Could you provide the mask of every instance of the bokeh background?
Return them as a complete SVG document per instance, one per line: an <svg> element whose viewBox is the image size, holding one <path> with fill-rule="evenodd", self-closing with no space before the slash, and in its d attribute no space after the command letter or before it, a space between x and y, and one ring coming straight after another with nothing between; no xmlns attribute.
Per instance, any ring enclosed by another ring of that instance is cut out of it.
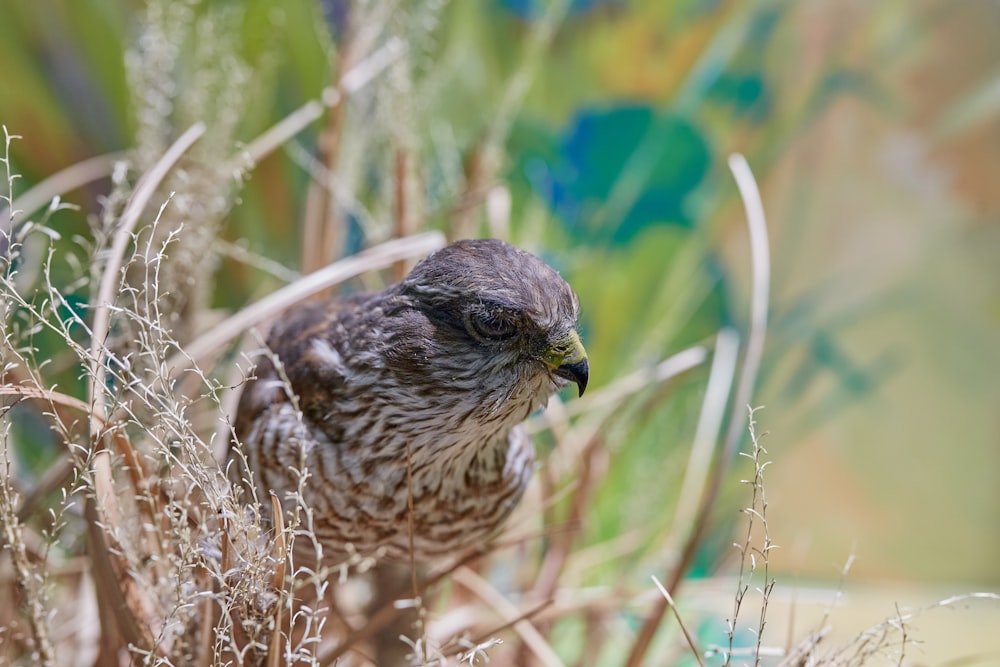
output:
<svg viewBox="0 0 1000 667"><path fill-rule="evenodd" d="M1000 590L1000 34L1000 4L975 0L783 2L574 0L562 9L529 0L399 2L383 19L409 46L409 79L379 78L339 116L345 131L336 157L322 144L333 124L322 118L261 164L236 197L220 232L231 244L216 268L209 301L217 311L230 311L280 285L279 277L228 256L241 248L301 271L311 172L329 166L358 200L341 207L331 248L344 255L402 230L393 218L384 136L410 147L422 187L412 228L447 228L452 234L500 234L542 253L580 292L596 387L713 335L723 325L746 331L750 271L746 226L725 158L743 152L759 181L769 222L772 278L770 324L761 377L753 399L770 457L767 482L771 536L782 548L771 564L780 584L835 586L841 566L854 553L848 586L885 604L871 621L892 614L894 602L914 605L964 590ZM141 110L166 104L176 134L198 119L236 144L247 141L330 86L353 60L341 45L350 10L347 2L189 2L159 3L162 25L188 22L192 26L172 89L137 89L127 63L143 50L148 9L140 2L42 0L0 6L0 122L20 137L9 148L17 193L81 159L134 147L149 124ZM597 542L643 520L665 527L694 426L704 374L672 385L673 400L646 404L622 435L588 522L588 538ZM737 523L741 489L736 483L725 495L694 577L717 572ZM941 641L964 629L969 650L998 652L996 604L973 608ZM99 181L68 196L81 211L61 211L52 222L68 236L85 233L108 183ZM463 184L488 190L486 211L455 222ZM192 90L210 91L198 105L185 102ZM608 567L597 578L625 577ZM647 552L630 565L656 562ZM653 566L627 574L647 578Z"/></svg>

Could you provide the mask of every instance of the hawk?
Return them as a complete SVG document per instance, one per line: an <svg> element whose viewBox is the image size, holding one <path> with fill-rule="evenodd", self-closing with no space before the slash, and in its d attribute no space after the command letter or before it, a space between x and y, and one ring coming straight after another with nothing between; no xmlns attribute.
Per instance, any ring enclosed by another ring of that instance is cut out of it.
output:
<svg viewBox="0 0 1000 667"><path fill-rule="evenodd" d="M381 292L305 303L287 311L272 329L266 342L278 364L263 358L240 400L236 421L237 440L244 456L231 454L231 468L244 486L253 485L262 499L272 490L285 504L298 489L312 510L314 533L326 552L376 554L396 560L413 556L423 561L481 544L496 532L521 498L534 468L534 445L518 425L563 387L575 382L582 396L589 377L588 359L577 330L579 299L558 273L535 256L499 240L465 240L448 246L423 259L406 278Z"/></svg>

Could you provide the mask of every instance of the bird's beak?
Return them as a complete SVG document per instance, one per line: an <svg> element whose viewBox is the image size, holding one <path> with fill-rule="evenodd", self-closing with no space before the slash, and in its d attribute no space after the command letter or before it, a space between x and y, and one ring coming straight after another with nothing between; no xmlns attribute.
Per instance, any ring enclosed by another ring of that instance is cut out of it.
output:
<svg viewBox="0 0 1000 667"><path fill-rule="evenodd" d="M577 332L571 330L567 335L558 340L554 341L543 356L542 360L551 370L556 375L576 383L579 389L579 395L582 396L586 388L589 377L589 365L586 351Z"/></svg>

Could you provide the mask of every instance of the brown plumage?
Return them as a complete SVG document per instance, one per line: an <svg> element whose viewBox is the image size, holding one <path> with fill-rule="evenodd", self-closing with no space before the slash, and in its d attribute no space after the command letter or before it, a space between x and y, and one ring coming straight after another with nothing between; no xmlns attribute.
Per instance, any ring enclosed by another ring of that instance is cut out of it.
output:
<svg viewBox="0 0 1000 667"><path fill-rule="evenodd" d="M578 299L562 278L535 256L495 239L453 243L420 262L407 278L379 293L305 304L289 310L273 327L267 345L280 362L292 392L269 360L261 360L254 380L243 390L235 429L250 471L244 468L241 456L231 456L231 470L246 488L255 487L262 500L271 490L285 503L300 485L300 471L307 471L301 494L314 513L314 531L328 555L352 551L408 559L411 543L408 493L412 493L414 557L423 560L478 545L496 532L522 496L534 466L534 448L518 424L568 382L576 382L582 394L588 379L588 360L576 331ZM408 455L412 479L408 487Z"/></svg>

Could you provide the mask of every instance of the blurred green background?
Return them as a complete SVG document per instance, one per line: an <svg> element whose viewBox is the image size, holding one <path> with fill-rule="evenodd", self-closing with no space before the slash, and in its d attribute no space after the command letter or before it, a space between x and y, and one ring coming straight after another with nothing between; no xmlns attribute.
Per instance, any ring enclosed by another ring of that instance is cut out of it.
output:
<svg viewBox="0 0 1000 667"><path fill-rule="evenodd" d="M347 125L372 137L343 148L361 154L397 131L420 158L422 227L447 227L445 213L461 203L456 182L473 183L477 150L496 137L502 154L496 177L510 189L510 230L476 218L467 232L500 233L545 255L580 292L596 387L712 335L723 324L745 329L749 288L748 243L740 204L725 162L730 152L744 153L760 182L771 234L773 308L763 370L754 401L772 460L767 486L772 538L783 547L772 566L783 574L832 579L853 550L852 581L1000 586L1000 39L1000 5L975 0L787 2L572 0L550 41L539 35L553 8L530 0L400 2L388 24L408 45L409 98L376 81L344 114ZM10 145L16 194L80 159L136 146L147 127L139 110L165 105L174 137L197 119L208 123L208 135L234 115L232 140L247 142L331 84L350 58L337 48L348 3L332 1L160 3L163 24L190 22L187 48L176 54L174 88L137 88L125 64L143 50L144 3L106 0L40 0L0 6L0 122L21 138ZM625 429L630 446L617 449L588 526L593 541L612 536L634 514L667 524L663 503L686 458L705 376L695 376L673 388L678 398ZM310 162L322 134L322 120L257 167L223 224L222 236L297 270ZM361 203L344 215L338 251L346 253L390 234L394 225L381 153L370 153L347 182ZM225 260L216 276L212 306L232 311L280 282L240 262ZM108 182L100 181L68 196L82 212L60 212L51 223L64 232L85 234ZM724 552L740 500L736 490L720 512L715 548ZM193 90L211 93L199 106L185 102Z"/></svg>

